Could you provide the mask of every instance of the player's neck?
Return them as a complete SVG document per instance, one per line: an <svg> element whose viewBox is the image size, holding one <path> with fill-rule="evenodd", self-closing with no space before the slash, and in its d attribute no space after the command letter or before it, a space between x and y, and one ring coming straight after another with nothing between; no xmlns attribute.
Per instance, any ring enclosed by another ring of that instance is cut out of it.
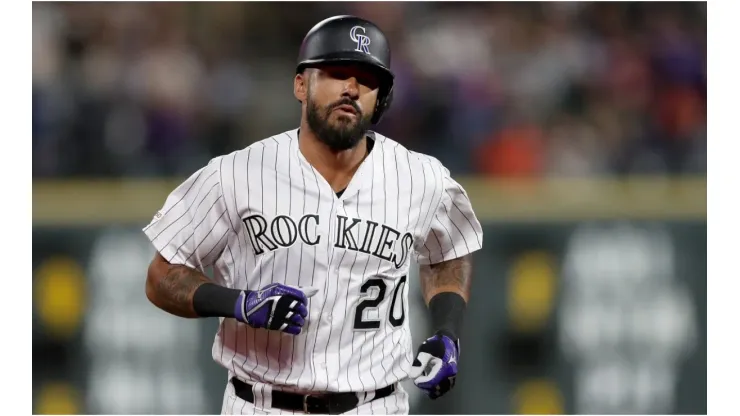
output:
<svg viewBox="0 0 740 416"><path fill-rule="evenodd" d="M306 126L302 126L299 133L299 149L305 158L326 180L337 191L344 189L351 178L367 155L367 138L363 137L354 148L341 151L335 151L319 140L314 133Z"/></svg>

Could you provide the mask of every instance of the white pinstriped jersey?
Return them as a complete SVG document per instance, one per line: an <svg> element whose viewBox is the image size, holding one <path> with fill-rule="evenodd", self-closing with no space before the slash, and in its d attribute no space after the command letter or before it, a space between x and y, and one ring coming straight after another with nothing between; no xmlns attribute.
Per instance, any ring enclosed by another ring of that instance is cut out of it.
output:
<svg viewBox="0 0 740 416"><path fill-rule="evenodd" d="M184 264L202 271L212 265L215 282L230 288L256 290L271 283L318 287L320 292L309 299L309 314L302 332L297 336L250 327L233 319L222 319L213 347L213 359L243 381L268 383L284 391L371 391L405 379L414 359L408 320L408 292L407 277L412 257L421 265L457 258L482 247L482 231L465 192L438 160L410 150L379 134L371 132L375 145L340 197L300 153L295 129L255 143L242 150L215 158L172 192L145 231L156 249L171 263Z"/></svg>

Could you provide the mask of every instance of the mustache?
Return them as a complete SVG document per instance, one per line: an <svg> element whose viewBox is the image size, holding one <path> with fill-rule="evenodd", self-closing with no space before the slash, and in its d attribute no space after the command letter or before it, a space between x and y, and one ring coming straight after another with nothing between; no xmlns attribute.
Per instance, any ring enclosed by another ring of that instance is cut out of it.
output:
<svg viewBox="0 0 740 416"><path fill-rule="evenodd" d="M330 112L336 108L343 105L347 105L352 106L357 113L358 115L362 116L363 114L357 103L350 99L346 98L345 98L333 104L328 107L328 112Z"/></svg>

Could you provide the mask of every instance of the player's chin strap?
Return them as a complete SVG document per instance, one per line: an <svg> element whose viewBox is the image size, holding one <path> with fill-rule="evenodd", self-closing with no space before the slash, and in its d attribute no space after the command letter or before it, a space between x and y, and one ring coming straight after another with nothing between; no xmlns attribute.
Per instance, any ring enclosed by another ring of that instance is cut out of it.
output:
<svg viewBox="0 0 740 416"><path fill-rule="evenodd" d="M459 354L459 334L461 333L466 307L466 302L459 294L452 292L443 292L433 296L429 303L429 309L431 313L432 326L436 330L438 334L447 336L457 344Z"/></svg>

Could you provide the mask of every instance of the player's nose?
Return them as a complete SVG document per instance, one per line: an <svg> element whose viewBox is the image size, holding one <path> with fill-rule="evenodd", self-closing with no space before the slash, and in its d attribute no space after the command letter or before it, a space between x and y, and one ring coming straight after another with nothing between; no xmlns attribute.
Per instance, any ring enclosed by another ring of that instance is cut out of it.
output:
<svg viewBox="0 0 740 416"><path fill-rule="evenodd" d="M359 99L360 87L359 83L355 77L350 77L344 81L343 97L348 97L354 100Z"/></svg>

